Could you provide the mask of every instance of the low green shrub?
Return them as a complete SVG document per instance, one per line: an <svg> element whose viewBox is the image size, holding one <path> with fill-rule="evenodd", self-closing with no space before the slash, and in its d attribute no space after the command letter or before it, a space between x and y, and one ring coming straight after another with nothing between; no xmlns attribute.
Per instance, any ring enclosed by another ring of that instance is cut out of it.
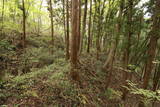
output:
<svg viewBox="0 0 160 107"><path fill-rule="evenodd" d="M130 81L126 81L128 82L128 88L127 86L123 86L128 90L129 90L130 93L136 95L138 95L142 101L142 103L143 101L145 105L152 104L153 101L160 101L160 90L158 90L155 92L150 90L139 88L136 86L138 85Z"/></svg>
<svg viewBox="0 0 160 107"><path fill-rule="evenodd" d="M105 92L104 94L107 98L113 100L111 99L116 99L120 100L122 96L122 92L117 90L111 89L113 88L108 88Z"/></svg>

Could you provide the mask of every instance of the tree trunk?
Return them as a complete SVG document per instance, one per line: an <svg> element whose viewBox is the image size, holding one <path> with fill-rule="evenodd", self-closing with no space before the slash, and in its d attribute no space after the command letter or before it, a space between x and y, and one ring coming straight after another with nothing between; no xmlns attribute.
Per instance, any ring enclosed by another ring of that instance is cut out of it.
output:
<svg viewBox="0 0 160 107"><path fill-rule="evenodd" d="M139 45L141 32L141 27L143 19L143 14L140 14L139 21L140 25L137 37L137 47Z"/></svg>
<svg viewBox="0 0 160 107"><path fill-rule="evenodd" d="M1 68L0 73L0 81L2 81L5 75L5 72L3 71L2 70L3 67L2 66L3 64L1 60L0 62L0 66L1 64L0 70ZM2 21L1 34L0 36L4 35L3 34L3 23L4 19L3 21L4 17L4 0L3 0L2 13Z"/></svg>
<svg viewBox="0 0 160 107"><path fill-rule="evenodd" d="M50 12L51 17L50 15L51 25L51 35L52 41L52 45L54 45L54 33L53 20L53 11L52 4L52 0L49 1L50 3L49 2L50 8L49 10Z"/></svg>
<svg viewBox="0 0 160 107"><path fill-rule="evenodd" d="M155 5L156 5L153 17L153 25L152 29L150 33L150 41L148 51L147 55L148 54L147 62L145 68L144 80L143 84L143 88L146 89L147 89L147 88L149 81L151 73L153 70L154 64L151 62L154 61L156 52L157 42L160 37L160 33L158 32L160 28L160 16L159 18L160 10L160 0L156 0Z"/></svg>
<svg viewBox="0 0 160 107"><path fill-rule="evenodd" d="M130 0L128 1L129 5L128 13L126 14L128 14L127 18L128 18L127 22L127 26L128 30L127 28L128 31L125 32L127 32L126 36L127 34L127 46L124 52L124 69L127 69L129 63L130 53L131 44L132 30L132 24L133 20L132 22L133 10L133 0ZM123 79L124 77L124 84L127 85L126 80L131 78L130 77L130 76L129 72L124 72ZM126 98L126 96L128 92L125 88L123 91L123 95L122 99L125 100Z"/></svg>
<svg viewBox="0 0 160 107"><path fill-rule="evenodd" d="M81 38L81 45L80 52L82 52L83 48L83 41L86 31L86 24L87 14L87 10L88 0L85 0L85 4L84 13L83 22L83 26Z"/></svg>
<svg viewBox="0 0 160 107"><path fill-rule="evenodd" d="M98 14L98 24L97 28L98 26L97 31L98 29L97 34L96 42L97 54L97 59L99 59L99 54L101 51L101 44L100 46L101 42L101 39L103 35L102 36L103 25L102 27L103 22L103 18L105 7L106 0L103 0L103 2L99 1L98 0L98 4L97 2L98 6L96 6L96 11Z"/></svg>
<svg viewBox="0 0 160 107"><path fill-rule="evenodd" d="M38 18L38 32L37 30L38 37L40 35L40 31L41 31L40 27L42 23L41 24L42 19L41 21L41 15L39 15ZM39 10L40 12L42 7L43 1L44 0L41 0L41 2Z"/></svg>
<svg viewBox="0 0 160 107"><path fill-rule="evenodd" d="M69 55L69 42L70 44L69 37L69 1L67 0L66 3L66 7L67 15L66 13L67 20L66 25L67 23L67 29L66 42L67 46L66 44L66 59L68 60L70 56Z"/></svg>
<svg viewBox="0 0 160 107"><path fill-rule="evenodd" d="M91 28L92 24L91 26L92 22L92 0L90 0L90 9L89 22L88 35L88 41L87 52L89 53L90 52L91 38Z"/></svg>
<svg viewBox="0 0 160 107"><path fill-rule="evenodd" d="M77 10L78 14L78 17L77 22L78 20L77 24L78 22L78 28L77 31L78 29L77 33L78 31L77 38L77 52L81 51L80 50L80 46L81 36L81 0L78 0L78 12Z"/></svg>
<svg viewBox="0 0 160 107"><path fill-rule="evenodd" d="M62 0L63 6L63 21L64 31L65 41L66 43L66 16L65 13L66 15L65 10L65 2L66 1Z"/></svg>
<svg viewBox="0 0 160 107"><path fill-rule="evenodd" d="M66 47L66 57L67 61L68 59L67 56L68 58L67 53L67 40L66 27L66 15L65 10L66 12L65 7L65 2L66 1L62 0L63 6L63 20L64 32L65 41ZM66 5L66 7L67 7L67 6Z"/></svg>
<svg viewBox="0 0 160 107"><path fill-rule="evenodd" d="M26 43L25 45L26 37L26 16L25 5L24 0L22 0L23 12L23 48L25 48L25 47Z"/></svg>
<svg viewBox="0 0 160 107"><path fill-rule="evenodd" d="M145 66L146 66L145 69L144 79L143 86L144 89L148 89L147 88L149 81L150 76L153 69L154 64L153 64L152 60L153 62L155 57L156 52L157 42L158 38L156 36L152 35L150 39L149 47L148 52L148 57L147 62Z"/></svg>
<svg viewBox="0 0 160 107"><path fill-rule="evenodd" d="M99 28L97 28L98 32L97 30L96 44L96 52L97 50L96 55L98 61L99 57L99 52L101 51L100 44L100 37L101 33L100 35L101 31L101 17L100 19L101 15L101 10L100 12L101 3L99 0L97 4L96 0L95 2L95 5L96 11L98 14L98 23L97 27ZM97 5L98 3L98 6Z"/></svg>
<svg viewBox="0 0 160 107"><path fill-rule="evenodd" d="M77 62L78 60L77 56L78 52L78 48L77 50L78 47L77 44L78 46L78 42L79 28L79 20L78 22L79 16L79 1L77 0L72 0L72 37L71 52L71 62L73 66L77 66Z"/></svg>

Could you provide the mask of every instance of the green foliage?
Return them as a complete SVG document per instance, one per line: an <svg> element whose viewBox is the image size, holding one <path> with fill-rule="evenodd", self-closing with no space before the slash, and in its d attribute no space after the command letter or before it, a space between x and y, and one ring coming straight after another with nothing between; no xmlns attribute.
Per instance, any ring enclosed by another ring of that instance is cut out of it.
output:
<svg viewBox="0 0 160 107"><path fill-rule="evenodd" d="M35 92L37 91L31 91L29 90L23 93L25 94L22 95L26 96L39 97L37 93Z"/></svg>
<svg viewBox="0 0 160 107"><path fill-rule="evenodd" d="M127 80L129 87L123 86L128 90L129 90L130 93L135 95L139 95L143 102L145 102L145 104L148 103L150 104L152 101L160 101L160 94L158 89L156 92L149 90L138 88L137 89L137 84L132 83L134 82L128 81Z"/></svg>
<svg viewBox="0 0 160 107"><path fill-rule="evenodd" d="M1 107L9 107L6 105L1 105Z"/></svg>
<svg viewBox="0 0 160 107"><path fill-rule="evenodd" d="M131 60L131 64L127 66L127 70L119 68L128 72L134 72L139 73L146 60L148 56L143 54L146 53L148 41L147 36L149 30L151 26L150 20L146 20L142 8L136 6L139 2L139 0L133 1L133 11L132 15L133 23L128 20L129 1L124 1L124 8L122 11L122 17L117 16L120 12L119 9L121 6L121 0L108 0L94 0L92 4L93 4L92 13L92 26L91 30L92 34L92 54L88 60L93 59L92 63L95 67L87 69L82 69L82 73L88 73L84 79L86 83L83 83L83 76L82 79L82 83L84 89L79 89L74 83L70 82L70 76L68 79L68 76L71 66L68 61L65 60L65 53L64 32L64 26L62 10L62 1L58 0L54 0L53 5L53 9L54 27L57 29L54 33L54 46L51 42L50 23L50 14L47 9L49 9L48 2L43 0L25 0L26 24L26 42L27 48L18 57L18 71L23 72L24 69L31 72L24 73L23 75L19 75L15 77L11 76L5 84L6 89L0 89L0 98L14 97L21 100L26 97L33 97L53 104L54 100L60 99L62 104L63 101L68 103L68 102L75 106L79 106L78 104L74 104L75 101L84 105L89 102L88 97L85 93L87 92L91 92L89 97L94 97L91 102L91 104L93 100L96 106L101 106L98 102L102 102L98 95L94 94L94 90L99 91L99 83L106 83L102 80L106 80L106 72L102 72L102 66L106 58L106 53L101 53L98 61L94 58L96 50L97 41L107 41L106 46L102 46L107 50L112 47L111 43L117 42L117 53L120 58L115 57L115 61L113 64L117 65L117 60L121 59L121 53L125 52L128 44L128 33L132 33L130 47L130 52L129 59ZM7 57L14 52L15 47L6 39L13 40L13 44L17 44L16 41L21 42L21 39L23 27L22 25L23 21L23 9L21 0L5 0L5 5L3 19L3 27L0 23L0 28L4 27L3 28L2 36L7 40L0 40L0 57L3 56ZM157 92L153 92L148 90L141 89L131 82L129 82L129 87L125 87L134 95L139 95L146 104L147 100L149 103L155 100L160 101L159 90ZM116 90L109 88L101 95L110 100L120 100L122 96L122 92ZM137 43L137 36L140 32L140 37ZM83 11L84 0L82 2L82 15ZM92 84L97 83L96 89ZM0 6L2 8L2 0L0 0ZM158 60L152 63L159 64ZM84 60L85 64L82 63L82 67L87 64ZM84 35L84 39L87 39L88 36ZM130 29L130 24L132 32L128 32ZM154 6L151 6L147 9L151 10L150 8ZM0 7L1 12L4 11ZM57 103L57 101L55 105L60 106ZM142 17L142 22L139 21ZM90 77L91 74L94 77ZM80 91L86 91L83 93ZM57 93L55 91L59 90ZM14 67L14 65L10 67ZM2 85L0 82L0 86ZM84 86L87 84L88 86ZM43 90L41 93L41 89Z"/></svg>
<svg viewBox="0 0 160 107"><path fill-rule="evenodd" d="M49 81L54 81L65 80L66 79L66 75L70 70L70 64L66 64L68 63L64 60L66 59L60 59L62 60L57 59L55 64L51 65L53 66L56 71L57 69L57 71L53 73L55 74L49 77Z"/></svg>
<svg viewBox="0 0 160 107"><path fill-rule="evenodd" d="M141 70L141 68L139 66L131 64L129 64L128 67L128 72L134 72L138 74Z"/></svg>
<svg viewBox="0 0 160 107"><path fill-rule="evenodd" d="M7 40L0 40L0 50L1 54L0 52L1 56L2 54L5 55L9 52L13 52L13 48L16 48L14 46L10 44Z"/></svg>
<svg viewBox="0 0 160 107"><path fill-rule="evenodd" d="M33 35L35 34L32 35L31 33L31 37L28 38L28 42L30 46L34 47L39 48L43 47L48 48L48 44L49 46L48 41L49 43L50 39L48 36L43 37L45 36L43 35L39 37L34 37L38 35Z"/></svg>
<svg viewBox="0 0 160 107"><path fill-rule="evenodd" d="M49 54L41 54L43 55L39 56L39 62L42 62L44 66L45 65L48 65L53 63L54 61L54 56L53 56Z"/></svg>
<svg viewBox="0 0 160 107"><path fill-rule="evenodd" d="M5 79L6 75L5 77L7 66L7 65L10 61L11 58L9 58L15 54L15 53L14 49L16 48L12 45L6 40L0 40L0 82Z"/></svg>
<svg viewBox="0 0 160 107"><path fill-rule="evenodd" d="M104 94L107 98L111 100L114 99L119 99L120 100L122 96L122 92L121 92L117 90L111 89L113 88L108 88L105 92Z"/></svg>
<svg viewBox="0 0 160 107"><path fill-rule="evenodd" d="M49 65L51 66L47 66L42 69L35 69L37 68L32 69L32 72L19 76L18 76L11 80L13 83L12 84L16 86L14 87L19 86L19 84L28 84L29 86L33 84L32 83L35 81L33 80L44 75L47 73L54 71L52 69L53 65Z"/></svg>

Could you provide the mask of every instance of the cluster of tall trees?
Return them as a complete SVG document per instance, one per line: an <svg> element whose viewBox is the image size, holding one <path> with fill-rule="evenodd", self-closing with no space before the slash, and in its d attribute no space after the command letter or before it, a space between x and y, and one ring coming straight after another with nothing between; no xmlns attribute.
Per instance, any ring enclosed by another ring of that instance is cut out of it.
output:
<svg viewBox="0 0 160 107"><path fill-rule="evenodd" d="M107 79L106 87L108 87L113 73L113 67L117 60L122 60L122 66L125 72L123 76L124 80L124 84L126 84L126 80L131 80L131 73L128 72L129 68L129 65L135 65L141 67L141 72L142 70L141 76L143 83L142 87L147 90L150 80L154 74L152 88L155 92L159 85L158 85L160 77L159 72L159 61L155 61L159 59L159 51L158 42L160 35L160 16L159 18L160 10L160 0L151 1L147 1L149 8L145 7L145 5L141 8L139 5L140 2L135 0L116 0L118 1L112 0L84 0L82 5L82 0L75 0L69 1L67 0L67 9L66 7L67 15L67 23L69 23L68 16L69 14L71 19L71 42L70 46L71 48L71 52L69 55L69 35L67 35L66 43L67 43L66 54L68 59L70 54L72 64L77 65L79 59L78 58L82 51L85 51L84 48L89 54L91 46L95 46L97 55L97 59L99 59L99 54L102 50L104 48L108 56L104 65L103 68L109 71ZM145 15L143 8L148 9L147 13L151 14L151 17ZM70 15L69 12L68 5L70 1L72 10ZM125 99L125 95L126 91L125 89L123 98ZM69 26L63 26L69 29ZM65 31L69 34L68 30ZM86 33L88 30L88 34Z"/></svg>
<svg viewBox="0 0 160 107"><path fill-rule="evenodd" d="M57 18L60 22L63 18L63 22L59 24L64 30L64 34L66 46L66 59L69 60L70 59L73 67L77 67L80 59L81 54L85 52L89 53L93 51L96 52L95 55L98 61L100 58L100 53L105 51L107 58L102 68L109 72L106 78L106 88L109 87L112 76L112 74L116 74L113 69L116 65L117 61L121 61L120 66L123 68L124 72L123 76L125 85L127 80L131 80L131 73L127 71L130 70L130 64L140 68L140 72L139 73L143 83L142 88L146 89L151 86L153 91L157 90L159 86L160 76L160 49L159 45L160 31L160 0L152 0L146 1L145 5L139 5L144 1L136 0L63 0L59 1L53 0L47 0L47 5L50 21L50 28L53 47L54 45L54 31L56 19L55 16L58 15L55 11L55 4L60 2L61 6L58 7L63 9L57 13L62 13L61 19ZM19 9L22 13L23 25L23 34L22 38L23 42L23 46L25 49L26 29L26 25L29 14L29 5L26 6L26 0L15 0L18 10L15 9L16 13L15 16L12 16L14 21L16 16L19 16ZM5 0L2 1L1 16L1 32L4 28L4 17L7 16L5 12ZM42 19L41 15L38 15L38 34L41 32L40 27L42 24ZM39 7L39 11L42 11L42 6L43 0L42 0ZM124 93L123 98L125 98L127 92L124 88ZM151 79L152 85L149 85ZM34 20L34 14L32 18Z"/></svg>

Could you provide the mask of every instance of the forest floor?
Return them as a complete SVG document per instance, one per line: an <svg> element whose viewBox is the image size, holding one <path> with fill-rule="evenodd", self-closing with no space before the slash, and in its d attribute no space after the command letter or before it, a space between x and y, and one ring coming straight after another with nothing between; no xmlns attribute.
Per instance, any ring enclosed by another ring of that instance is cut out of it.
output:
<svg viewBox="0 0 160 107"><path fill-rule="evenodd" d="M124 107L124 102L126 107L135 107L139 104L136 96L129 93L125 102L121 100L122 94L122 86L123 80L122 76L123 72L120 70L116 70L112 71L117 75L113 75L109 88L105 90L106 78L107 72L102 71L102 66L106 58L106 53L101 54L100 60L97 60L94 52L91 54L83 53L81 57L80 56L80 61L79 68L76 69L76 72L79 72L80 76L80 83L75 81L71 80L70 74L71 68L69 61L65 61L65 53L61 42L57 41L56 47L50 53L52 46L50 49L46 43L48 42L43 38L35 37L29 40L33 42L28 42L28 46L26 49L25 53L21 52L23 50L17 50L13 58L19 61L11 64L8 69L9 69L6 77L4 81L0 83L0 105L4 107L64 107ZM17 76L10 75L11 72ZM138 80L137 78L135 79L132 80ZM27 59L24 61L22 60Z"/></svg>

